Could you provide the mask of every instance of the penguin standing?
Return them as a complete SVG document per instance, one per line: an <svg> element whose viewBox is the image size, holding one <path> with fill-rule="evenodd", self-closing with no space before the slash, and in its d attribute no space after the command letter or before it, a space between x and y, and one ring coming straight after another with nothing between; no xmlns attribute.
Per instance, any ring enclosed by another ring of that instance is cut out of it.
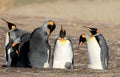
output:
<svg viewBox="0 0 120 77"><path fill-rule="evenodd" d="M98 29L97 28L93 28L87 27L91 33L93 35L85 34L87 35L83 34L81 35L79 41L80 46L82 43L83 42L87 41L88 55L89 59L89 63L88 68L95 69L99 69L103 70L108 68L109 54L108 47L106 42L102 34L98 33Z"/></svg>
<svg viewBox="0 0 120 77"><path fill-rule="evenodd" d="M30 40L30 52L28 54L28 58L30 62L31 66L31 67L36 68L48 68L49 67L50 53L51 48L50 47L48 40L49 36L53 31L56 27L55 22L51 20L49 20L45 22L41 27L37 28L31 33Z"/></svg>
<svg viewBox="0 0 120 77"><path fill-rule="evenodd" d="M54 53L53 64L53 68L54 68L69 69L73 67L73 47L70 39L66 37L66 32L62 27L61 25L61 28L59 36L55 41L54 48Z"/></svg>
<svg viewBox="0 0 120 77"><path fill-rule="evenodd" d="M18 51L15 49L18 48L18 45L20 42L21 31L17 28L15 24L12 23L5 20L6 19L1 19L7 23L9 30L6 34L5 47L5 52L6 50L5 55L5 65L4 63L3 67L16 67L18 59Z"/></svg>

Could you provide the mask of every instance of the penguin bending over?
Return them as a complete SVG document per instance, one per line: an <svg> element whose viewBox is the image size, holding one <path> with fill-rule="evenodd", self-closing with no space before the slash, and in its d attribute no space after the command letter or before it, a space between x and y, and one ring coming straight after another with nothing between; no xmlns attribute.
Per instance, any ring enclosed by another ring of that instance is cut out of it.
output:
<svg viewBox="0 0 120 77"><path fill-rule="evenodd" d="M49 44L48 39L50 35L56 27L55 22L51 20L49 20L45 22L41 27L37 28L31 33L30 40L30 52L28 54L28 58L30 62L31 66L31 67L36 68L48 68L49 66L50 55L50 51L51 49Z"/></svg>
<svg viewBox="0 0 120 77"><path fill-rule="evenodd" d="M21 32L16 26L16 25L12 23L7 21L4 19L1 20L5 21L8 25L9 30L6 34L5 47L5 65L4 63L3 67L16 67L18 59L18 51L15 49L18 48L18 44L20 43Z"/></svg>
<svg viewBox="0 0 120 77"><path fill-rule="evenodd" d="M98 33L98 29L96 28L92 28L88 27L88 28L91 33L91 35L87 34L83 34L80 36L79 43L81 46L82 42L88 41L87 42L88 53L89 63L88 68L95 69L99 69L103 70L108 68L109 54L108 47L106 42L102 34Z"/></svg>
<svg viewBox="0 0 120 77"><path fill-rule="evenodd" d="M53 64L53 68L70 69L73 68L73 48L72 43L70 39L66 37L66 32L62 27L61 25L61 28L59 36L55 41L54 48L54 53Z"/></svg>
<svg viewBox="0 0 120 77"><path fill-rule="evenodd" d="M31 67L30 63L28 59L28 53L30 50L29 51L30 47L29 48L30 37L31 33L26 33L22 35L20 39L21 39L21 43L19 45L18 52L19 50L18 61L17 67L23 67L30 68Z"/></svg>

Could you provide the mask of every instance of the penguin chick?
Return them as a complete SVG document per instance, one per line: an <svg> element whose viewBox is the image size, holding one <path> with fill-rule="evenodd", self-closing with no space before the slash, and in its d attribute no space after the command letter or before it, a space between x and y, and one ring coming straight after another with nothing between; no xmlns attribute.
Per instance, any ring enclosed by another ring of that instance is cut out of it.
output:
<svg viewBox="0 0 120 77"><path fill-rule="evenodd" d="M70 69L73 68L73 48L72 43L70 39L66 37L66 32L62 27L61 25L61 31L60 29L59 37L55 40L54 47L54 53L53 64L53 68Z"/></svg>
<svg viewBox="0 0 120 77"><path fill-rule="evenodd" d="M37 28L31 33L30 40L30 52L28 54L28 58L32 67L35 68L48 68L49 66L50 55L51 49L49 44L48 39L50 35L54 30L56 27L56 25L54 21L53 20L49 20L45 22L41 27Z"/></svg>

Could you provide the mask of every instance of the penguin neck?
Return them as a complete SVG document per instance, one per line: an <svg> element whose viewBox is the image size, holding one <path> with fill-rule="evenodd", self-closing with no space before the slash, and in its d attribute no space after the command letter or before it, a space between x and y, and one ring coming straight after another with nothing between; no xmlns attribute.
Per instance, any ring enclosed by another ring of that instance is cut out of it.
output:
<svg viewBox="0 0 120 77"><path fill-rule="evenodd" d="M9 31L12 31L18 28L13 28Z"/></svg>
<svg viewBox="0 0 120 77"><path fill-rule="evenodd" d="M100 35L100 33L96 33L98 34L92 35L95 36Z"/></svg>
<svg viewBox="0 0 120 77"><path fill-rule="evenodd" d="M90 34L86 34L86 39L88 39L91 35Z"/></svg>
<svg viewBox="0 0 120 77"><path fill-rule="evenodd" d="M39 34L41 38L41 39L46 40L50 37L49 36L47 32L41 28L40 27L40 31ZM42 37L43 36L45 37Z"/></svg>

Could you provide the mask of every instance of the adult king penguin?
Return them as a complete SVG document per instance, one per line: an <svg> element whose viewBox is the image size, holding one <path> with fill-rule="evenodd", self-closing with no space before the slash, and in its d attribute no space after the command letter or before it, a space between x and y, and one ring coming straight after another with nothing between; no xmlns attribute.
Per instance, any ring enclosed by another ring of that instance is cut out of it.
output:
<svg viewBox="0 0 120 77"><path fill-rule="evenodd" d="M102 34L100 33L99 32L97 28L93 28L87 27L91 33L93 35L85 34L87 35L83 34L81 35L79 41L80 46L82 43L83 42L87 41L88 55L89 59L89 63L88 68L95 69L99 69L103 70L108 68L109 55L108 51L108 47L106 42Z"/></svg>
<svg viewBox="0 0 120 77"><path fill-rule="evenodd" d="M30 62L31 66L31 67L36 68L48 68L49 66L50 52L51 49L48 41L49 36L53 31L56 27L55 22L51 20L46 21L41 27L35 29L32 33L30 37L30 52L28 54L28 58Z"/></svg>
<svg viewBox="0 0 120 77"><path fill-rule="evenodd" d="M73 47L70 39L66 37L66 32L62 27L61 25L61 31L60 29L59 37L55 40L54 49L54 53L53 64L53 68L69 69L73 68Z"/></svg>
<svg viewBox="0 0 120 77"><path fill-rule="evenodd" d="M16 67L18 59L18 51L15 49L18 48L18 45L20 42L21 31L17 28L15 24L12 23L5 20L6 19L1 19L7 23L9 30L6 34L5 47L5 52L6 50L5 55L5 65L4 63L3 67Z"/></svg>

